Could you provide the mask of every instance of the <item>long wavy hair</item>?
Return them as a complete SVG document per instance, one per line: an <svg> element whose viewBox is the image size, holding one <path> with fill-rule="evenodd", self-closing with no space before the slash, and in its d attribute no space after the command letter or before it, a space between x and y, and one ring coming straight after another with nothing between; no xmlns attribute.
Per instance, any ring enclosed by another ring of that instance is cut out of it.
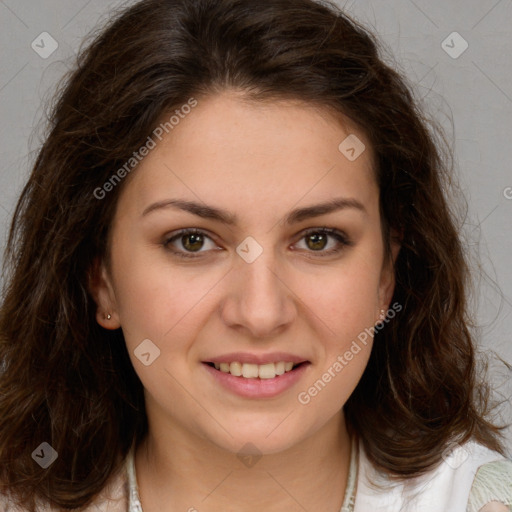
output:
<svg viewBox="0 0 512 512"><path fill-rule="evenodd" d="M109 229L125 178L99 200L96 193L148 138L163 115L183 106L192 97L199 99L230 89L241 91L252 101L295 99L347 116L366 134L375 153L375 177L380 189L380 210L388 252L391 233L401 234L401 249L395 264L396 287L393 300L403 306L397 317L377 333L368 366L345 407L347 427L358 435L372 463L395 478L406 479L418 475L439 464L444 447L472 438L504 454L500 430L488 417L488 388L475 371L475 348L467 304L468 267L455 214L448 201L452 163L443 149L445 139L421 110L413 89L398 71L384 62L382 46L373 34L341 11L334 3L307 0L144 0L120 12L80 51L75 68L66 76L52 106L47 134L14 212L5 255L3 298L0 311L0 492L9 493L27 509L34 508L36 498L59 508L86 507L122 464L133 442L139 443L147 433L143 388L130 362L121 329L109 332L95 321L96 306L88 287L94 261L108 258ZM59 453L56 461L43 471L31 454L44 441Z"/></svg>

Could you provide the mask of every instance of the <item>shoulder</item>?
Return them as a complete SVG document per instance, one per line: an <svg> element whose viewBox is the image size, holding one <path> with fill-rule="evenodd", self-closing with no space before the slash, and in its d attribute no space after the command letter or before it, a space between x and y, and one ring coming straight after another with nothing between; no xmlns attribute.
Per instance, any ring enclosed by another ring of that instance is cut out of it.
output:
<svg viewBox="0 0 512 512"><path fill-rule="evenodd" d="M512 511L512 460L506 459L485 463L479 467L473 480L468 505L468 512L479 512L483 506L492 502L497 502L508 506L508 510Z"/></svg>
<svg viewBox="0 0 512 512"><path fill-rule="evenodd" d="M128 492L129 490L128 477L125 463L118 471L111 476L107 484L103 489L82 512L127 512L128 508ZM11 497L0 493L0 512L28 512L25 508L16 507ZM37 512L59 512L61 511L44 503L38 503L36 508Z"/></svg>
<svg viewBox="0 0 512 512"><path fill-rule="evenodd" d="M411 512L439 510L454 512L479 512L484 505L499 496L510 494L511 479L505 471L510 471L510 462L500 454L474 441L470 441L461 445L456 443L449 449L444 451L441 463L436 467L423 475L398 482L394 481L385 473L377 472L369 462L363 450L360 452L358 482L355 503L355 512L371 511L376 512L390 512L396 510Z"/></svg>

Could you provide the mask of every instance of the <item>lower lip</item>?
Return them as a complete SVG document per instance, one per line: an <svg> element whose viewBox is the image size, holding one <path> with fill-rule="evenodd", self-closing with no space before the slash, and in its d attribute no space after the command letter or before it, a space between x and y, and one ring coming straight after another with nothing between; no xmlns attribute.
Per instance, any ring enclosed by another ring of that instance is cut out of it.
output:
<svg viewBox="0 0 512 512"><path fill-rule="evenodd" d="M310 363L303 363L295 369L270 379L250 378L239 377L217 370L205 363L202 363L206 370L224 387L228 390L242 397L255 398L269 398L274 397L289 389L299 380L306 370Z"/></svg>

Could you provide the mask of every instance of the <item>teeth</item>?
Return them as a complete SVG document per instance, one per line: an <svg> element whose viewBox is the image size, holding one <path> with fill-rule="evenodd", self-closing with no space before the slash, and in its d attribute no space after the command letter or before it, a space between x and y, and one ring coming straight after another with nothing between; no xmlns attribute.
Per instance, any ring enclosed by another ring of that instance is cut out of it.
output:
<svg viewBox="0 0 512 512"><path fill-rule="evenodd" d="M237 362L233 362L229 365L229 370L228 370L232 375L237 376L242 376L243 372L243 367L241 363Z"/></svg>
<svg viewBox="0 0 512 512"><path fill-rule="evenodd" d="M267 363L269 364L260 365L258 369L258 375L260 379L265 379L274 378L276 375L275 368L275 364L273 363Z"/></svg>
<svg viewBox="0 0 512 512"><path fill-rule="evenodd" d="M242 364L242 376L246 378L257 378L258 376L258 365L254 364Z"/></svg>
<svg viewBox="0 0 512 512"><path fill-rule="evenodd" d="M281 362L277 362L279 363L275 363L275 371L276 375L281 375L285 373L285 364L287 363Z"/></svg>
<svg viewBox="0 0 512 512"><path fill-rule="evenodd" d="M261 365L246 363L243 364L239 362L225 363L214 363L215 368L225 373L230 373L235 376L241 376L245 378L251 378L270 379L283 374L292 370L294 363L281 361L281 362L263 364Z"/></svg>

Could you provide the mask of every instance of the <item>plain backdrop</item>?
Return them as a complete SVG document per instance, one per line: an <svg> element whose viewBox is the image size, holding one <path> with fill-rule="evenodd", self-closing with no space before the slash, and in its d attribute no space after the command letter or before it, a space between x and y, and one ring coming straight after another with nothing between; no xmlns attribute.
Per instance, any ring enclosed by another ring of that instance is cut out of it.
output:
<svg viewBox="0 0 512 512"><path fill-rule="evenodd" d="M500 413L505 421L511 422L512 367L499 363L496 354L512 365L512 171L512 0L360 0L343 2L338 0L338 6L379 34L391 63L407 76L428 115L438 120L445 129L454 151L457 176L469 206L462 235L474 267L476 314L481 353L494 357L491 361L492 378L498 397L505 401ZM133 2L93 0L0 0L1 67L0 72L0 246L4 247L9 222L17 199L40 145L44 118L44 106L67 69L84 36L107 19L113 9ZM512 454L512 429L508 429L508 449Z"/></svg>

